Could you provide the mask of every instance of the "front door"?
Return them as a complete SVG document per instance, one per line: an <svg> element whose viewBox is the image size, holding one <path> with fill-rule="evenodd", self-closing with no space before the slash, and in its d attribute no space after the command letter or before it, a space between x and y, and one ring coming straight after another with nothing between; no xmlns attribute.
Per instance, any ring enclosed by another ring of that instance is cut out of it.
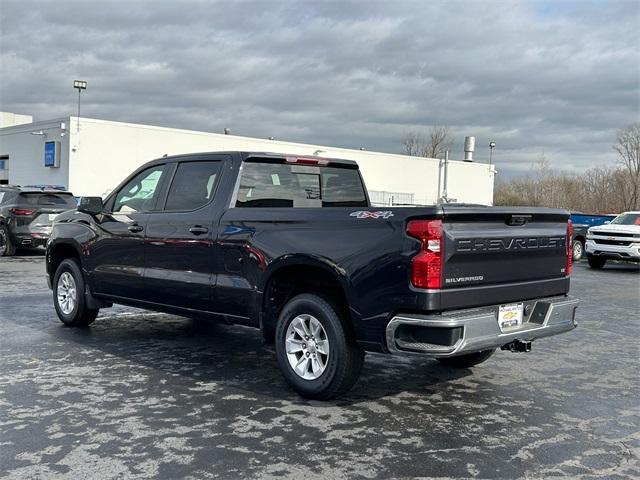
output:
<svg viewBox="0 0 640 480"><path fill-rule="evenodd" d="M195 310L206 311L210 309L211 292L215 284L214 249L219 213L223 206L216 202L215 193L220 180L224 156L216 157L207 156L206 160L195 159L178 163L161 211L151 213L147 222L145 237L146 248L145 281L149 301L160 304Z"/></svg>
<svg viewBox="0 0 640 480"><path fill-rule="evenodd" d="M155 209L161 189L162 182L166 180L168 169L166 164L159 164L148 168L133 176L107 203L105 207L107 211L96 218L98 227L101 231L96 242L89 246L88 266L92 276L92 284L96 293L125 298L142 299L145 287L142 281L144 269L144 235L150 212Z"/></svg>

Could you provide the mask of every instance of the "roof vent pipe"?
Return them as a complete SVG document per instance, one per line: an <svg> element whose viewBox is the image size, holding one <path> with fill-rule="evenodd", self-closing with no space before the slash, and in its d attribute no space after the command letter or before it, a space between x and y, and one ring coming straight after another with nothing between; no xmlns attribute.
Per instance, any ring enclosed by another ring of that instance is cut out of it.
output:
<svg viewBox="0 0 640 480"><path fill-rule="evenodd" d="M475 137L473 136L467 136L466 138L465 136L464 151L464 160L468 162L472 162L473 160L473 153L475 150Z"/></svg>

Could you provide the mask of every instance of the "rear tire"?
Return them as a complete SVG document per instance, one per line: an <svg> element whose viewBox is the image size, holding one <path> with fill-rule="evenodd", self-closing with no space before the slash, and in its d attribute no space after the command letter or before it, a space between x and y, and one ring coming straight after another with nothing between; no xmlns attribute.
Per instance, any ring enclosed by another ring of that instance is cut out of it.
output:
<svg viewBox="0 0 640 480"><path fill-rule="evenodd" d="M460 369L465 368L469 368L484 362L490 358L494 353L496 349L492 349L454 357L442 358L438 358L438 361L447 367Z"/></svg>
<svg viewBox="0 0 640 480"><path fill-rule="evenodd" d="M606 263L607 260L603 258L594 257L590 257L589 259L588 257L588 263L591 268L596 269L602 269Z"/></svg>
<svg viewBox="0 0 640 480"><path fill-rule="evenodd" d="M13 256L15 253L15 247L11 241L8 229L5 224L0 227L0 256Z"/></svg>
<svg viewBox="0 0 640 480"><path fill-rule="evenodd" d="M62 261L58 267L55 274L53 284L53 299L55 308L59 319L65 326L72 327L85 327L89 325L96 319L99 309L90 309L86 307L85 294L86 285L84 279L80 266L77 260L69 258Z"/></svg>
<svg viewBox="0 0 640 480"><path fill-rule="evenodd" d="M581 260L584 254L584 246L583 242L577 239L575 239L573 245L573 250L572 254L573 256L572 260L576 262L580 260Z"/></svg>
<svg viewBox="0 0 640 480"><path fill-rule="evenodd" d="M292 388L303 397L321 400L331 399L347 392L355 383L359 377L364 359L364 352L349 334L346 324L342 321L336 308L322 297L312 294L302 294L295 297L286 304L280 313L276 328L275 339L276 355L279 366L285 378Z"/></svg>

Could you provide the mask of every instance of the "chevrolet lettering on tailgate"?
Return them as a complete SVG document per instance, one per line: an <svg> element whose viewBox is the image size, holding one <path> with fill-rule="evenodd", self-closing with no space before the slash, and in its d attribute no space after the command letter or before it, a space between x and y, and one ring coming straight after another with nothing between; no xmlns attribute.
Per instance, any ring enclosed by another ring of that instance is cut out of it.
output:
<svg viewBox="0 0 640 480"><path fill-rule="evenodd" d="M535 237L513 238L502 238L492 239L488 238L470 239L462 239L456 240L456 252L477 252L488 251L493 252L523 250L548 249L558 249L565 248L566 244L566 236L559 237Z"/></svg>

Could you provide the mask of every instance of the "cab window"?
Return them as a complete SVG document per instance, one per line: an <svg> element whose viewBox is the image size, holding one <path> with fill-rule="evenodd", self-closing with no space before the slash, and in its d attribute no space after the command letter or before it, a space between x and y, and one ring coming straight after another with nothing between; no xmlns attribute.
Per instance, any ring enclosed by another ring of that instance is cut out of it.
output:
<svg viewBox="0 0 640 480"><path fill-rule="evenodd" d="M220 171L221 162L217 161L196 161L192 162L184 162L179 164L170 187L164 211L188 211L197 209L206 205L213 199Z"/></svg>
<svg viewBox="0 0 640 480"><path fill-rule="evenodd" d="M166 165L159 165L149 168L141 172L132 179L118 192L114 203L113 212L142 212L151 210L154 208L159 191L160 182L165 174L166 169Z"/></svg>
<svg viewBox="0 0 640 480"><path fill-rule="evenodd" d="M293 165L264 162L249 162L244 163L237 199L236 207L248 207L252 208L267 207L299 207L303 208L318 207L367 207L367 201L362 182L357 169L336 167L324 167Z"/></svg>

